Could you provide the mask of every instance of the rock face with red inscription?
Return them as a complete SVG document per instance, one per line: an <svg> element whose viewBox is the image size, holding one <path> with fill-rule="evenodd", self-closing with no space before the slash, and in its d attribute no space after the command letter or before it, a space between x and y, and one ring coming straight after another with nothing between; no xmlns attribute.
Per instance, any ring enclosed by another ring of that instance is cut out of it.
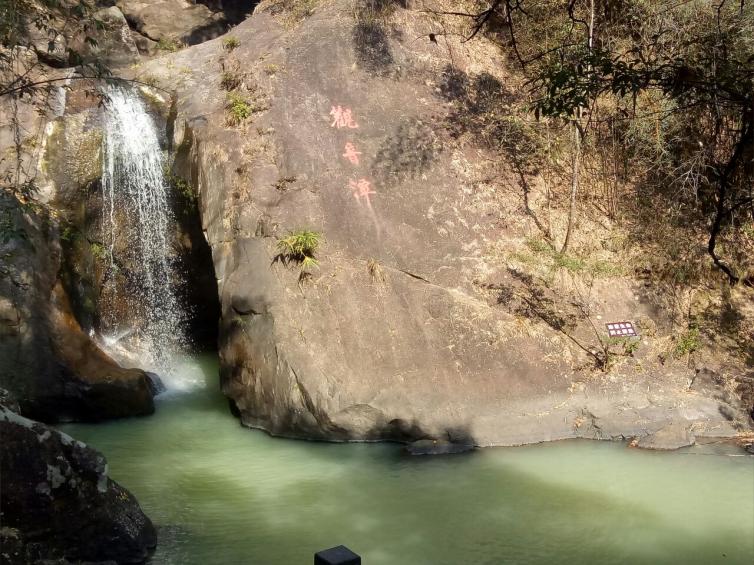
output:
<svg viewBox="0 0 754 565"><path fill-rule="evenodd" d="M575 306L514 265L513 255L537 229L528 209L526 178L517 176L514 144L504 153L498 140L517 138L490 114L521 96L490 42L439 44L427 36L437 28L430 16L395 2L354 12L349 2L315 2L305 11L296 2L268 1L227 36L144 64L140 70L176 92L175 171L198 189L203 226L212 250L222 307L220 350L222 387L245 424L279 435L336 440L431 438L467 445L516 444L573 437L614 438L654 435L669 444L662 429L687 430L671 436L732 435L746 421L721 416L719 398L688 392L689 369L672 363L654 373L655 357L647 351L607 372L591 370L600 353L591 325L608 316L618 321L643 319L662 328L667 319L652 304L638 299L639 287L628 278L601 279L580 291L591 294L591 322ZM284 251L278 241L306 230L322 234L314 265Z"/></svg>

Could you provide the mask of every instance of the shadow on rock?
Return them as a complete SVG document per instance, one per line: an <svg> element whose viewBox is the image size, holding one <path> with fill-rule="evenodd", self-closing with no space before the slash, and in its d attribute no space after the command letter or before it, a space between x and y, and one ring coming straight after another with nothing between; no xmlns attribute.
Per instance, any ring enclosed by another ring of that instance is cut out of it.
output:
<svg viewBox="0 0 754 565"><path fill-rule="evenodd" d="M393 180L402 181L415 178L428 170L439 154L441 150L436 134L430 126L418 120L402 122L393 134L384 140L377 151L375 158L372 164L372 175L383 183Z"/></svg>

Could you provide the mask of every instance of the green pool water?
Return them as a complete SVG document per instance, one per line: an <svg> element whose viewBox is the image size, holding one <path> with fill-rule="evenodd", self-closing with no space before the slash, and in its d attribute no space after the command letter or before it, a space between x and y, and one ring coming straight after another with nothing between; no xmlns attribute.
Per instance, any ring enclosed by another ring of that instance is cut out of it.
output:
<svg viewBox="0 0 754 565"><path fill-rule="evenodd" d="M754 564L754 458L729 448L705 446L672 453L647 452L612 443L578 441L517 448L499 448L437 458L406 456L393 444L331 444L278 439L241 427L218 390L217 363L210 355L185 362L176 379L184 386L159 396L155 416L93 425L65 425L64 430L103 452L108 457L111 477L132 491L158 528L159 546L151 562L157 564L311 565L314 552L342 543L361 555L365 565L546 564Z"/></svg>

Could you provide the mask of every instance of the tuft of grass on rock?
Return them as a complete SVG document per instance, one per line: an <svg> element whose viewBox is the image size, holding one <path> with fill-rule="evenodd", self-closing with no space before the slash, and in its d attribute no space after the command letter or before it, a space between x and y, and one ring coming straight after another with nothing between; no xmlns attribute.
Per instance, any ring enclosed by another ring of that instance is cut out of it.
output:
<svg viewBox="0 0 754 565"><path fill-rule="evenodd" d="M232 91L238 89L243 83L243 75L235 70L226 70L222 72L221 77L220 85L222 89L228 91Z"/></svg>
<svg viewBox="0 0 754 565"><path fill-rule="evenodd" d="M229 52L231 52L240 46L240 41L234 36L230 36L223 38L222 43L223 49Z"/></svg>
<svg viewBox="0 0 754 565"><path fill-rule="evenodd" d="M179 40L175 38L167 37L163 37L158 40L156 47L158 50L168 52L175 52L183 48L184 44Z"/></svg>
<svg viewBox="0 0 754 565"><path fill-rule="evenodd" d="M323 238L321 233L309 230L300 230L289 233L286 237L278 239L277 246L279 252L276 258L285 264L294 263L300 266L299 282L302 282L311 276L311 270L318 267L319 263L315 256Z"/></svg>

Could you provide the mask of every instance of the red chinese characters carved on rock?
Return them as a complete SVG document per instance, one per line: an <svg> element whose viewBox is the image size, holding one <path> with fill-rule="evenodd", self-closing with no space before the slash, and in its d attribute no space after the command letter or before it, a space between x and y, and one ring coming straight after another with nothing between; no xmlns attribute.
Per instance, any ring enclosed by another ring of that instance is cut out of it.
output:
<svg viewBox="0 0 754 565"><path fill-rule="evenodd" d="M345 151L342 156L348 160L354 165L359 165L359 157L362 153L356 150L356 148L353 143L348 142L345 146Z"/></svg>
<svg viewBox="0 0 754 565"><path fill-rule="evenodd" d="M358 125L353 117L351 109L342 107L340 105L331 107L330 115L334 118L330 126L338 129L345 128L353 129L358 128Z"/></svg>
<svg viewBox="0 0 754 565"><path fill-rule="evenodd" d="M349 186L354 197L357 201L361 202L363 198L366 202L367 206L371 207L370 195L377 194L372 188L369 180L363 178L362 179L349 181Z"/></svg>

